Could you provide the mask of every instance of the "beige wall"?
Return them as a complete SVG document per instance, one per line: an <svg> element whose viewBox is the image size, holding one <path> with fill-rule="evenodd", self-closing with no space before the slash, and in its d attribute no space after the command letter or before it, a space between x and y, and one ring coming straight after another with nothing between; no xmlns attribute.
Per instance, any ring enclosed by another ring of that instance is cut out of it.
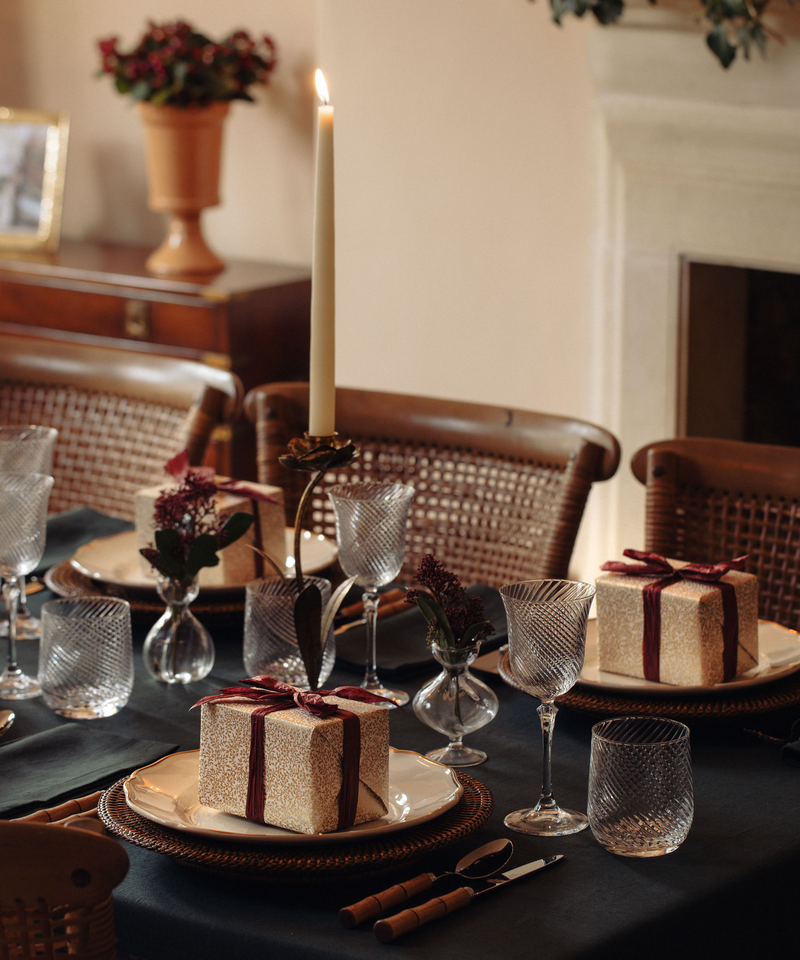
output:
<svg viewBox="0 0 800 960"><path fill-rule="evenodd" d="M549 3L518 0L405 0L396 4L363 0L320 0L320 55L336 106L338 377L341 383L587 415L589 215L589 115L591 95L586 66L587 25L574 22L561 31L549 22Z"/></svg>

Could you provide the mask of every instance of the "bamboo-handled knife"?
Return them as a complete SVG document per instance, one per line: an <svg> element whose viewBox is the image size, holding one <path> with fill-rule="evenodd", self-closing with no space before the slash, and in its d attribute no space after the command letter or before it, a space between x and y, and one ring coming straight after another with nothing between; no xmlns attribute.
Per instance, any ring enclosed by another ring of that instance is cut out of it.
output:
<svg viewBox="0 0 800 960"><path fill-rule="evenodd" d="M461 887L452 892L430 900L418 907L407 909L389 918L378 920L373 927L375 935L380 942L387 943L406 933L411 932L431 921L447 915L471 903L473 899L545 867L562 859L562 854L531 862L481 882L488 884L484 889L477 891L470 887Z"/></svg>

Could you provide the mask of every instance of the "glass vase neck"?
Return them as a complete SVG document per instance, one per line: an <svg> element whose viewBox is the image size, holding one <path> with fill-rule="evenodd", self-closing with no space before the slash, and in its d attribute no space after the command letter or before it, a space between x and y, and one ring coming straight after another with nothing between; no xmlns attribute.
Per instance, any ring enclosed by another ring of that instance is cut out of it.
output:
<svg viewBox="0 0 800 960"><path fill-rule="evenodd" d="M431 643L431 651L435 659L447 670L453 672L465 672L478 656L480 649L480 640L461 647L444 646L435 643Z"/></svg>
<svg viewBox="0 0 800 960"><path fill-rule="evenodd" d="M164 577L157 577L157 591L162 600L170 606L178 606L183 607L194 601L199 593L199 582L197 576L188 582Z"/></svg>

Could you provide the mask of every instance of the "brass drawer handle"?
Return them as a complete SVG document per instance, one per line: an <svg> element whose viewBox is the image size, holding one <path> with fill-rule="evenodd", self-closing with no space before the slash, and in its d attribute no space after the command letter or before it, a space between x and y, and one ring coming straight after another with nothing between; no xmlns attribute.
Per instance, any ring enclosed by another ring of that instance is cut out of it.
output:
<svg viewBox="0 0 800 960"><path fill-rule="evenodd" d="M151 334L150 311L149 305L147 301L129 299L124 302L124 329L127 336L137 339L148 339Z"/></svg>

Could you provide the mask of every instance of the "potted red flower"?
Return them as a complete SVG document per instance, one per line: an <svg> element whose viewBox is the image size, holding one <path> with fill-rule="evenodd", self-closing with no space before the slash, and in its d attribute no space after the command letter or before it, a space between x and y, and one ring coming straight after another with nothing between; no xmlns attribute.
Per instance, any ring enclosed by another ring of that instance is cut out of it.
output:
<svg viewBox="0 0 800 960"><path fill-rule="evenodd" d="M160 274L218 272L225 264L207 247L200 230L200 213L205 207L217 205L223 121L233 100L253 101L248 89L255 83L267 84L276 64L275 45L269 36L254 41L246 31L239 30L217 43L184 22L157 24L150 21L148 30L131 52L119 51L117 37L100 41L101 73L111 75L119 92L131 96L145 125L150 209L169 214L169 229L163 244L147 259L148 268Z"/></svg>

